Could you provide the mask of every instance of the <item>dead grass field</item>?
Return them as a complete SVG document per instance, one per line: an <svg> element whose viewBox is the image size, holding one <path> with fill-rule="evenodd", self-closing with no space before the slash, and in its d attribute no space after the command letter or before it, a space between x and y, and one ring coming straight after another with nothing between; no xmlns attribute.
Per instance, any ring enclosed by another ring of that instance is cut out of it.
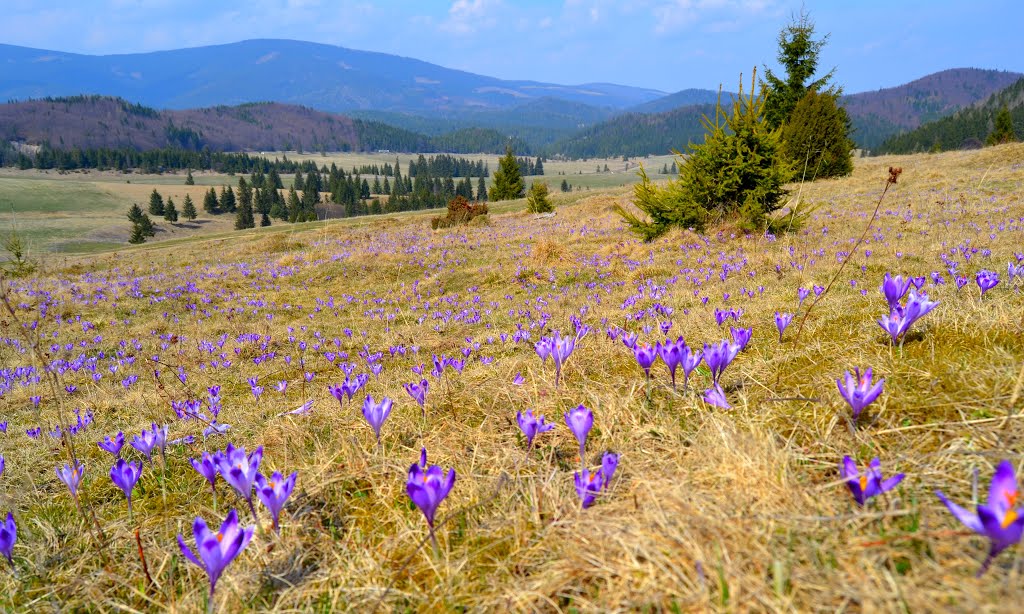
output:
<svg viewBox="0 0 1024 614"><path fill-rule="evenodd" d="M184 186L184 173L148 174L125 174L112 171L80 171L70 172L0 169L0 234L16 230L34 253L92 253L126 248L131 228L125 217L128 207L137 202L145 211L151 191L155 188L166 199L173 198L179 211L186 193L191 196L199 213L196 221L171 224L156 218L157 234L150 242L227 232L233 229L233 217L229 215L211 216L202 211L202 199L209 187L237 186L238 176L209 172L193 172L196 185ZM672 162L671 155L625 161L618 159L599 159L584 161L550 161L543 177L527 177L526 182L543 181L556 193L564 179L580 194L586 195L591 191L630 185L637 181L636 171L640 162L653 174ZM412 155L406 154L297 154L293 152L266 152L269 159L284 157L295 160L310 160L329 167L334 162L349 173L353 166L393 163L398 159L404 175ZM479 154L462 156L472 160L485 159L494 171L499 156ZM286 186L291 184L293 177L285 174L282 178Z"/></svg>
<svg viewBox="0 0 1024 614"><path fill-rule="evenodd" d="M704 238L680 230L647 245L627 235L612 207L629 199L628 188L556 196L557 216L537 219L522 212L522 200L497 208L486 225L431 232L425 214L366 218L195 238L51 262L37 278L8 281L16 317L4 315L0 361L8 370L0 417L10 423L0 442L7 469L0 478L0 513L10 509L19 523L13 573L0 571L0 609L199 612L205 605L206 579L178 550L175 534L190 536L195 515L218 524L230 507L252 524L246 504L220 479L215 513L209 488L188 459L233 444L264 448L262 471L299 472L277 536L259 504L261 530L217 584L217 608L229 612L435 611L1016 612L1024 600L1024 550L1011 547L982 578L974 578L988 545L959 524L933 494L937 488L969 507L975 470L983 491L997 461L1009 458L1020 472L1024 442L1024 299L1005 269L1024 248L1024 144L969 152L858 160L852 177L793 187L802 200L819 208L803 229L773 239L715 228ZM705 370L694 374L689 391L672 391L664 364L654 366L650 400L632 352L604 333L613 324L654 343L665 316L634 318L659 304L672 309L670 334L696 347L730 337L714 320L714 308L741 308L754 339L722 376L731 411L713 408L699 399L710 380ZM129 520L123 496L108 479L112 457L94 443L121 430L129 438L154 421L170 424L171 439L200 433L202 425L176 419L170 402L203 398L211 385L222 385L226 435L167 448L167 468L146 462ZM901 347L890 345L875 320L888 312L878 288L886 272L929 277L924 289L939 303ZM596 415L584 461L593 468L605 449L622 454L615 480L591 508L582 509L572 483L578 447L561 416L581 402ZM439 553L432 553L423 517L405 496L406 473L421 449L459 477L438 513ZM383 371L358 392L395 400L378 449L356 403L337 404L327 387L344 379L339 363L370 373L362 352L379 353ZM837 474L837 464L846 453L862 464L879 455L885 474L907 473L901 486L859 509ZM845 371L868 366L885 379L884 391L854 430L834 381ZM551 361L542 364L532 344L551 330L572 331L571 315L594 327L568 360L556 389ZM905 169L882 203L873 230L795 335L810 302L798 303L797 288L825 287L866 225L892 165ZM69 441L85 466L81 514L53 470L70 459ZM514 414L529 407L557 425L527 454ZM46 434L78 408L96 412L86 432L60 440ZM54 388L12 370L58 359L78 366L59 370ZM430 384L424 419L401 385L421 379L410 368L422 364ZM428 376L433 355L460 356L469 348L465 371ZM1001 284L980 298L973 274L984 268L1000 273ZM971 283L958 292L939 254L955 258ZM776 310L798 314L781 343L772 318ZM307 415L278 416L312 399ZM951 251L960 245L978 249L969 260ZM266 389L257 400L250 390L250 376Z"/></svg>

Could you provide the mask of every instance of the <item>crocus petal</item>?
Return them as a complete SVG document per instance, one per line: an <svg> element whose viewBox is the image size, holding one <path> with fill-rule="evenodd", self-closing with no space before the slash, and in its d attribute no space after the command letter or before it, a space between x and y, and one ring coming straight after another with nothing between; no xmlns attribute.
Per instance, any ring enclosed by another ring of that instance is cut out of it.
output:
<svg viewBox="0 0 1024 614"><path fill-rule="evenodd" d="M951 512L960 522L972 530L978 533L985 533L984 528L981 521L976 513L972 513L949 500L941 491L935 491L935 493Z"/></svg>

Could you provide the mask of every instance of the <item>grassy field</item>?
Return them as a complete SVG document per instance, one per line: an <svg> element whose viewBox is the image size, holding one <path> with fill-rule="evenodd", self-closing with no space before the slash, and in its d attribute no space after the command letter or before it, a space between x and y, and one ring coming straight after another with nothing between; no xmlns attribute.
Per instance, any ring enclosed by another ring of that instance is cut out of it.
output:
<svg viewBox="0 0 1024 614"><path fill-rule="evenodd" d="M968 509L1004 458L1020 472L1024 439L1024 283L1007 277L1007 263L1024 257L1024 144L969 152L858 160L852 177L793 187L793 196L817 208L804 227L782 236L748 235L727 224L700 236L679 230L646 245L626 233L613 207L628 204L629 187L556 195L557 216L541 219L524 213L522 201L501 203L483 225L431 232L426 212L181 237L113 252L46 261L38 277L4 281L2 344L0 514L10 510L17 525L12 571L0 572L0 609L197 612L205 607L209 585L204 572L181 556L177 534L193 547L192 525L198 515L216 529L231 508L255 535L218 581L213 606L224 612L545 611L1016 612L1024 599L1024 550L1010 547L976 578L989 544L955 520L933 492L939 489ZM695 349L730 338L730 326L752 328L752 341L721 374L726 410L701 400L713 381L704 365L674 391L664 362L654 364L650 385L619 330L650 343L665 339L661 325ZM297 473L297 484L281 513L278 533L267 507L216 478L215 494L189 461L230 444L263 451L259 472ZM924 277L921 289L939 305L894 346L875 320L890 312L879 288L886 273ZM122 431L128 441L153 424L168 425L170 444L150 459L126 443L120 455L142 466L131 507L109 476L115 458L95 443ZM421 450L457 479L437 511L435 550L425 520L407 496L407 477ZM878 455L885 475L907 474L899 486L859 507L837 471L844 454L862 466ZM885 389L854 425L835 380L856 367L872 367ZM541 361L533 344L554 331L572 335L574 317L590 328L564 363L557 387L552 360ZM613 478L585 510L574 486L574 472L598 467L606 450L621 455ZM583 456L562 415L582 403L595 415ZM528 449L515 415L530 408L556 425ZM395 403L377 441L361 410L366 394ZM85 466L76 499L53 471L76 458ZM208 388L221 386L218 421L231 429L203 438L212 416ZM329 389L366 373L366 386L339 404ZM97 179L68 190L94 190L89 208L113 207ZM422 379L429 383L423 412L402 386ZM996 270L1001 282L981 297L975 275ZM904 169L871 219L892 165ZM797 314L781 340L773 320L777 311ZM464 359L464 367L430 373L440 356ZM198 401L203 420L178 418L184 401ZM737 321L716 324L715 309L742 309ZM92 418L72 435L77 410ZM949 262L969 282L958 290Z"/></svg>
<svg viewBox="0 0 1024 614"><path fill-rule="evenodd" d="M186 193L191 196L200 214L196 222L171 224L156 219L158 234L151 242L228 231L234 226L232 216L209 216L201 211L203 194L212 186L237 185L238 177L215 173L195 172L195 186L184 186L184 173L169 173L160 175L93 171L89 172L23 171L0 169L0 233L6 234L14 230L20 234L32 252L41 257L48 253L90 253L126 248L131 227L124 216L130 206L136 202L145 210L152 189L158 190L165 199L173 198L179 210ZM579 192L630 185L636 181L637 163L641 162L653 173L666 164L671 165L671 157L663 156L627 162L620 160L552 161L547 164L545 177L526 177L527 185L536 180L546 181L553 191L558 191L562 180L566 180ZM404 174L413 155L359 154L298 155L294 152L273 152L265 154L271 159L287 155L289 159L310 160L329 167L333 163L350 172L353 166L392 163L398 158ZM497 167L497 155L466 156L472 160L485 159L493 172ZM283 175L285 185L291 185L293 175Z"/></svg>

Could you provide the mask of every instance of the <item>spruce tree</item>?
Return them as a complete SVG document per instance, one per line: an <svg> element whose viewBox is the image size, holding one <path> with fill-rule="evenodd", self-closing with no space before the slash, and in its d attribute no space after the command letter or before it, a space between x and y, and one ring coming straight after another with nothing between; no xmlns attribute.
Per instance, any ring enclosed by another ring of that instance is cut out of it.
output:
<svg viewBox="0 0 1024 614"><path fill-rule="evenodd" d="M524 186L518 162L513 153L511 147L506 147L506 154L500 159L498 168L494 175L488 198L492 201L496 201L522 198L524 194Z"/></svg>
<svg viewBox="0 0 1024 614"><path fill-rule="evenodd" d="M211 187L204 197L203 208L206 213L213 215L219 213L219 204L215 188Z"/></svg>
<svg viewBox="0 0 1024 614"><path fill-rule="evenodd" d="M737 97L733 99L731 112L725 113L720 104L716 106L715 120L704 117L702 121L706 131L703 143L690 146L690 156L679 155L679 177L663 188L652 183L641 166L640 170L641 182L634 186L634 205L647 215L645 220L619 206L615 209L630 228L645 241L653 240L673 226L702 230L709 221L736 215L745 228L752 230L764 227L768 213L778 209L780 200L786 193L782 186L793 177L792 167L781 150L781 131L771 129L763 116L764 93L744 96L742 82Z"/></svg>
<svg viewBox="0 0 1024 614"><path fill-rule="evenodd" d="M479 176L477 184L477 190L476 194L477 200L485 202L487 201L487 197L486 180L485 176Z"/></svg>
<svg viewBox="0 0 1024 614"><path fill-rule="evenodd" d="M533 175L544 175L544 169L541 157L537 157L535 164L533 168Z"/></svg>
<svg viewBox="0 0 1024 614"><path fill-rule="evenodd" d="M297 195L295 188L290 188L287 200L287 217L288 221L293 223L297 221L301 213L301 203Z"/></svg>
<svg viewBox="0 0 1024 614"><path fill-rule="evenodd" d="M764 115L769 127L773 129L780 127L788 120L793 110L809 89L837 95L842 94L840 89L827 83L833 78L835 68L816 80L811 81L817 71L819 54L829 38L828 34L820 40L814 40L814 25L808 13L802 11L799 17L780 32L778 38L779 52L777 58L786 73L784 79L774 74L771 70L766 68L765 81L761 83L765 90Z"/></svg>
<svg viewBox="0 0 1024 614"><path fill-rule="evenodd" d="M250 198L246 200L241 199L237 208L234 228L237 230L246 229L255 227L254 215Z"/></svg>
<svg viewBox="0 0 1024 614"><path fill-rule="evenodd" d="M262 213L260 220L260 227L266 227L271 225L271 219L267 213Z"/></svg>
<svg viewBox="0 0 1024 614"><path fill-rule="evenodd" d="M851 129L851 122L844 108L839 105L838 96L835 92L818 92L812 89L807 91L794 108L782 131L783 151L794 166L798 179L809 180L845 176L853 172L852 151L856 146L848 136Z"/></svg>
<svg viewBox="0 0 1024 614"><path fill-rule="evenodd" d="M185 185L194 185L195 183L190 169L188 169L187 176L186 175Z"/></svg>
<svg viewBox="0 0 1024 614"><path fill-rule="evenodd" d="M234 213L237 209L237 205L235 195L231 186L227 186L222 189L220 201L220 210L227 213Z"/></svg>
<svg viewBox="0 0 1024 614"><path fill-rule="evenodd" d="M158 216L164 216L164 203L162 197L154 187L150 197L148 210L151 215Z"/></svg>
<svg viewBox="0 0 1024 614"><path fill-rule="evenodd" d="M240 177L238 182L237 197L237 209L248 208L250 212L250 217L253 210L253 191L249 184L244 177Z"/></svg>
<svg viewBox="0 0 1024 614"><path fill-rule="evenodd" d="M167 202L164 208L164 219L169 222L173 223L178 221L178 212L172 199L168 198Z"/></svg>
<svg viewBox="0 0 1024 614"><path fill-rule="evenodd" d="M140 207L136 203L132 203L134 204L129 208L127 215L128 220L134 225L136 225L140 223L144 215L144 214Z"/></svg>
<svg viewBox="0 0 1024 614"><path fill-rule="evenodd" d="M995 145L1014 142L1017 140L1014 129L1012 116L1007 106L1003 105L998 112L994 121L994 127L992 131L988 136L987 141L987 145Z"/></svg>
<svg viewBox="0 0 1024 614"><path fill-rule="evenodd" d="M195 220L197 216L197 212L195 208L194 204L190 197L187 193L183 202L182 216L188 220Z"/></svg>
<svg viewBox="0 0 1024 614"><path fill-rule="evenodd" d="M133 223L130 236L128 240L129 244L140 244L146 241L146 236L141 225L137 223Z"/></svg>
<svg viewBox="0 0 1024 614"><path fill-rule="evenodd" d="M149 216L144 213L137 225L141 228L143 235L149 237L155 237L155 226Z"/></svg>

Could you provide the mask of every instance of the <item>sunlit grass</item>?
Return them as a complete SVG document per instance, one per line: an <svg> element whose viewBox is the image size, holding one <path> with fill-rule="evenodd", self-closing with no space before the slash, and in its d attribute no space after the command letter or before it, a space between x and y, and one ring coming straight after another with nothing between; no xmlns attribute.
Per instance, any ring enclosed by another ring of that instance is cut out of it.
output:
<svg viewBox="0 0 1024 614"><path fill-rule="evenodd" d="M218 606L225 611L617 611L938 611L1012 611L1022 599L1017 548L1003 554L983 578L973 579L987 546L958 525L932 493L939 488L961 503L970 502L974 468L985 483L1000 458L1020 464L1022 392L1015 393L1024 356L1024 298L1007 280L980 299L972 274L984 267L1001 273L1024 244L1021 144L964 153L859 160L851 178L806 185L801 198L821 206L804 229L772 239L713 229L705 239L679 230L649 245L629 237L611 208L630 197L628 188L560 195L553 219L528 216L523 201L493 204L489 224L430 232L428 212L195 237L103 255L44 261L45 273L28 283L53 297L35 332L20 327L38 318L42 296L19 284L2 335L65 360L123 351L135 361L93 381L86 369L61 375L60 382L80 387L72 396L41 383L14 386L0 399L0 419L11 423L0 443L7 469L0 479L0 512L13 511L19 525L15 574L0 569L0 608L25 611L45 602L61 609L200 611L205 606L206 580L177 550L176 533L189 537L196 514L217 525L230 507L252 524L246 504L220 480L216 514L209 489L187 460L227 444L264 447L263 471L299 472L297 489L282 515L281 537L271 533L269 513L257 506L262 530L218 583ZM754 327L753 341L721 378L732 411L713 409L699 400L710 379L702 369L687 390L672 391L664 364L654 365L650 400L632 352L604 332L612 324L657 341L659 318L631 319L657 303L672 308L670 337L682 335L693 348L730 336L713 318L714 308L742 307L741 325ZM108 479L112 457L94 443L122 429L129 438L154 422L171 424L171 438L199 433L201 425L176 420L170 401L203 398L212 384L222 385L228 436L168 448L166 478L159 461L144 470L130 522L123 495ZM915 276L940 272L948 283L924 288L941 305L916 325L901 349L874 322L887 311L877 286L888 271ZM579 448L561 415L582 402L596 414L585 461L593 468L605 449L622 454L615 480L593 507L582 511L572 482ZM424 520L405 495L406 472L422 448L459 477L439 512L439 554L432 553ZM81 494L89 519L81 517L53 468L68 462L69 449L45 433L76 407L95 411L95 423L72 441L87 471ZM846 453L862 464L879 455L887 473L906 472L901 486L860 510L838 478L837 464ZM876 233L850 262L796 335L810 300L798 306L797 289L827 284L839 267L837 255L861 234L892 164L905 171L881 205ZM853 429L834 380L853 367L871 366L886 388ZM429 379L425 419L401 386L421 378L409 369L439 354L461 357L468 338L477 344L463 372ZM347 352L358 373L369 372L363 350L383 353L384 371L342 407L326 388L345 377L324 352ZM567 360L557 389L551 360L542 365L532 344L552 330L572 331L571 315L594 327ZM358 408L364 394L395 399L379 449ZM529 408L558 425L527 454L514 414ZM992 254L959 261L970 283L958 292L939 255L966 241ZM0 359L6 368L39 364L39 356L5 344ZM797 313L780 344L773 317L777 310ZM501 341L519 326L531 334L528 342ZM312 398L310 415L279 417ZM266 389L256 401L245 378L255 376ZM200 344L228 339L212 356ZM236 336L259 333L266 349ZM125 391L120 382L131 373L140 380ZM211 367L222 350L232 366ZM24 434L37 425L45 431L37 441ZM143 573L136 529L152 582ZM721 281L722 264L741 266ZM284 396L272 389L280 379L289 382Z"/></svg>

